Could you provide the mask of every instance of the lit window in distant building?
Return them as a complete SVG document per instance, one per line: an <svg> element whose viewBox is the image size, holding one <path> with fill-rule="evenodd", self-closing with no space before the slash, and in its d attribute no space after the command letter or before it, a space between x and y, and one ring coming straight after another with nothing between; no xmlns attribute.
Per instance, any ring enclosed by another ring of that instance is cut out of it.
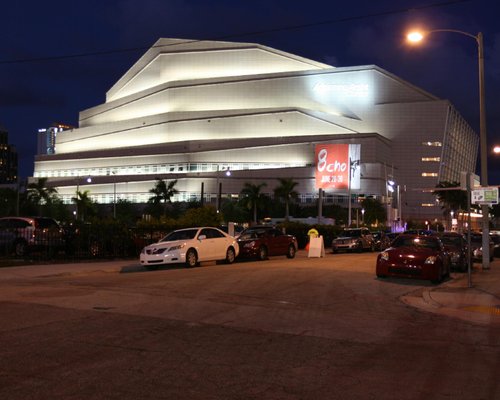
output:
<svg viewBox="0 0 500 400"><path fill-rule="evenodd" d="M432 142L429 141L421 143L425 146L440 147L442 146L442 143L440 142Z"/></svg>
<svg viewBox="0 0 500 400"><path fill-rule="evenodd" d="M424 207L435 207L436 205L432 203L422 203L421 206Z"/></svg>
<svg viewBox="0 0 500 400"><path fill-rule="evenodd" d="M440 157L422 157L422 161L425 162L438 162L440 161Z"/></svg>
<svg viewBox="0 0 500 400"><path fill-rule="evenodd" d="M437 177L438 175L438 173L430 172L424 172L420 175L423 177Z"/></svg>

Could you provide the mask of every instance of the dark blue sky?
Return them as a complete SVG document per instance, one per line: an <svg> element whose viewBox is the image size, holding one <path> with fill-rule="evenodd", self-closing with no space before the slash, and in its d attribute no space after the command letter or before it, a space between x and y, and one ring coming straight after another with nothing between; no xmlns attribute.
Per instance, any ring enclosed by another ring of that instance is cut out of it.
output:
<svg viewBox="0 0 500 400"><path fill-rule="evenodd" d="M411 26L419 25L428 29L456 29L476 35L480 30L484 35L486 83L486 103L489 149L500 142L500 32L498 21L498 6L491 0L452 1L430 0L367 1L363 0L335 1L256 0L250 1L218 0L89 0L83 1L49 0L45 2L21 0L2 4L0 16L2 31L0 42L0 122L9 132L9 140L18 148L21 177L32 176L36 143L36 131L56 121L77 125L79 111L104 102L105 93L158 38L216 39L259 43L339 67L374 64L385 69L441 98L449 99L473 127L479 133L479 118L477 46L473 38L451 33L434 33L425 44L415 49L405 43L405 32ZM489 184L500 185L500 158L489 153Z"/></svg>

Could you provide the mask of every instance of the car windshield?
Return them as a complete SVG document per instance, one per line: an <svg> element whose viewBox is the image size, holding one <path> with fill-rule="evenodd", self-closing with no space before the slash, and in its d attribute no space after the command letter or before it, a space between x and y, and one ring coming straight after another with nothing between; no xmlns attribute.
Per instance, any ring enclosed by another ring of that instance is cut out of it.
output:
<svg viewBox="0 0 500 400"><path fill-rule="evenodd" d="M172 232L159 241L161 242L165 242L183 240L189 240L195 238L196 234L198 231L198 229L186 229L188 230L184 230L176 231Z"/></svg>
<svg viewBox="0 0 500 400"><path fill-rule="evenodd" d="M361 230L344 230L341 234L340 236L347 237L360 237L361 235Z"/></svg>
<svg viewBox="0 0 500 400"><path fill-rule="evenodd" d="M242 233L239 238L243 240L254 239L260 238L264 236L266 231L262 230L250 229L252 230L247 230L243 232Z"/></svg>
<svg viewBox="0 0 500 400"><path fill-rule="evenodd" d="M434 250L439 250L439 241L428 238L422 237L403 237L399 236L401 237L396 238L392 244L392 247L407 247L426 248Z"/></svg>

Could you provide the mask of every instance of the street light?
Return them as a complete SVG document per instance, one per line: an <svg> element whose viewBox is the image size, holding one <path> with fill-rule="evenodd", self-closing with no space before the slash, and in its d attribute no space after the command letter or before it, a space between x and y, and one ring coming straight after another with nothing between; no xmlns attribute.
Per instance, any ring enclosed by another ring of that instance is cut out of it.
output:
<svg viewBox="0 0 500 400"><path fill-rule="evenodd" d="M410 42L415 43L419 42L430 34L438 32L446 32L457 33L472 38L476 41L478 48L478 67L479 89L480 129L480 155L481 177L481 186L488 187L487 148L486 114L485 107L485 99L484 58L483 36L482 31L475 35L463 31L451 29L437 29L424 32L413 31L408 34L407 38ZM489 221L488 216L489 212L488 205L483 204L482 207L482 242L483 252L482 263L483 269L489 269Z"/></svg>

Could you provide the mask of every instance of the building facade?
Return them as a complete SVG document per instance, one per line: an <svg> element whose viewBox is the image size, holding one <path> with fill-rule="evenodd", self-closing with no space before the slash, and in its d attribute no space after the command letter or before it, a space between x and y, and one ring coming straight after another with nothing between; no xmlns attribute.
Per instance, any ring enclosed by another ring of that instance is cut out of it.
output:
<svg viewBox="0 0 500 400"><path fill-rule="evenodd" d="M421 190L434 187L440 181L459 181L461 171L475 171L479 138L450 103L434 96L374 65L337 68L257 44L173 39L159 39L107 93L104 103L79 113L79 128L71 129L56 137L55 154L38 155L35 160L34 177L46 177L58 190L64 201L69 203L76 190L89 175L93 183L84 186L98 203L112 203L118 199L127 199L133 202L146 202L157 177L167 180L177 179L178 194L173 200L199 200L203 192L205 202L215 202L220 183L223 195L237 197L245 182L268 184L263 190L272 193L278 178L291 177L296 181L301 203L315 204L319 196L317 148L332 145L358 145L359 157L352 165L360 178L354 186L325 185L322 198L325 203L333 202L346 205L360 195L377 197L388 204L391 218L416 219L440 217L442 213L432 194ZM387 183L390 179L395 182L400 196L397 202L393 202ZM222 172L231 170L230 178Z"/></svg>

